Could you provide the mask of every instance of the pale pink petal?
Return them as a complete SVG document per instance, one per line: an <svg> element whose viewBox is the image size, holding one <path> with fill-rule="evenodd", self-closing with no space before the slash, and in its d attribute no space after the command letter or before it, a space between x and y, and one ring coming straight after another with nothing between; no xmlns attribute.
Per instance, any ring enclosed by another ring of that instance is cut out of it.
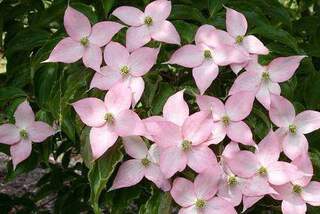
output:
<svg viewBox="0 0 320 214"><path fill-rule="evenodd" d="M110 42L113 36L121 30L124 26L116 22L108 21L102 21L104 22L99 22L94 25L93 25L91 34L88 38L90 43L92 43L100 47L104 46L105 45L109 42Z"/></svg>
<svg viewBox="0 0 320 214"><path fill-rule="evenodd" d="M238 121L240 122L232 122L228 125L227 130L227 135L230 139L234 141L239 142L246 145L254 145L254 143L252 133L249 126L244 122L242 121Z"/></svg>
<svg viewBox="0 0 320 214"><path fill-rule="evenodd" d="M156 145L155 143L151 145L148 152L148 159L149 159L154 163L159 164L160 160L160 149L157 145L157 143Z"/></svg>
<svg viewBox="0 0 320 214"><path fill-rule="evenodd" d="M19 105L15 111L14 115L15 119L15 125L18 127L22 129L25 129L31 125L32 125L35 120L35 116L33 111L30 105L27 100L19 104Z"/></svg>
<svg viewBox="0 0 320 214"><path fill-rule="evenodd" d="M261 76L256 72L242 72L244 73L240 74L234 82L230 90L229 91L229 95L232 95L241 92L245 91L249 91L254 92L258 90L261 83Z"/></svg>
<svg viewBox="0 0 320 214"><path fill-rule="evenodd" d="M105 125L101 127L93 127L90 132L90 142L92 154L94 159L98 159L101 156L112 146L113 146L116 141L118 137L118 136L112 129L109 125Z"/></svg>
<svg viewBox="0 0 320 214"><path fill-rule="evenodd" d="M294 124L297 126L299 134L300 133L307 134L316 130L320 128L320 112L311 110L307 110L298 114L295 119Z"/></svg>
<svg viewBox="0 0 320 214"><path fill-rule="evenodd" d="M102 125L106 122L104 118L106 113L107 113L104 103L100 100L96 98L85 98L83 99L78 101L72 104L73 107L79 116L83 123L84 123L89 126L98 127Z"/></svg>
<svg viewBox="0 0 320 214"><path fill-rule="evenodd" d="M225 31L217 29L208 32L205 38L202 38L201 42L202 42L211 47L215 47L213 48L219 47L225 45L234 45L235 41L236 40Z"/></svg>
<svg viewBox="0 0 320 214"><path fill-rule="evenodd" d="M245 71L251 72L255 72L261 76L263 72L267 71L267 66L262 66L264 65L259 64L258 60L258 56L256 55L252 55L251 54L250 59L245 69L247 70Z"/></svg>
<svg viewBox="0 0 320 214"><path fill-rule="evenodd" d="M243 199L243 208L242 213L244 212L251 207L265 196L258 196L252 197L248 196L244 196Z"/></svg>
<svg viewBox="0 0 320 214"><path fill-rule="evenodd" d="M120 112L124 110L128 110L130 108L131 104L132 97L130 88L125 84L123 83L119 83L113 87L107 92L104 102L106 106L108 111L114 114L118 114ZM112 115L115 116L117 115Z"/></svg>
<svg viewBox="0 0 320 214"><path fill-rule="evenodd" d="M245 180L242 184L243 194L247 196L263 196L267 194L276 194L277 192L270 186L266 177L257 175L251 178Z"/></svg>
<svg viewBox="0 0 320 214"><path fill-rule="evenodd" d="M238 143L233 142L231 141L230 143L226 145L222 154L222 157L227 158L232 158L234 154L235 154L240 151L240 149Z"/></svg>
<svg viewBox="0 0 320 214"><path fill-rule="evenodd" d="M154 22L160 22L165 20L169 17L171 10L171 1L162 0L160 1L154 1L147 5L145 9L145 16L150 16Z"/></svg>
<svg viewBox="0 0 320 214"><path fill-rule="evenodd" d="M181 207L178 213L179 214L198 214L198 210L196 206L194 205L191 206L182 208Z"/></svg>
<svg viewBox="0 0 320 214"><path fill-rule="evenodd" d="M17 143L15 144L10 146L10 153L12 158L13 168L15 169L17 165L29 157L31 153L32 149L32 145L30 139L23 140L23 139Z"/></svg>
<svg viewBox="0 0 320 214"><path fill-rule="evenodd" d="M149 133L157 144L161 147L168 147L176 145L176 146L181 144L183 140L182 137L181 131L181 127L171 122L165 121L158 121L158 122L147 125Z"/></svg>
<svg viewBox="0 0 320 214"><path fill-rule="evenodd" d="M281 91L281 88L279 84L277 83L271 82L271 80L268 84L268 86L270 93L278 95L280 95Z"/></svg>
<svg viewBox="0 0 320 214"><path fill-rule="evenodd" d="M232 206L237 206L241 203L242 197L242 193L240 185L236 184L237 185L229 185L226 180L224 182L219 185L219 189L218 196L228 201L234 205Z"/></svg>
<svg viewBox="0 0 320 214"><path fill-rule="evenodd" d="M238 12L237 11L230 8L225 8L227 9L226 16L226 27L229 34L236 38L238 36L244 36L246 33L248 25L245 17L242 13Z"/></svg>
<svg viewBox="0 0 320 214"><path fill-rule="evenodd" d="M11 145L18 142L20 139L19 129L14 125L12 124L2 124L4 125L0 125L0 143Z"/></svg>
<svg viewBox="0 0 320 214"><path fill-rule="evenodd" d="M185 152L180 148L176 146L173 146L162 149L161 148L160 159L160 168L166 178L169 178L173 176L176 172L184 170L187 164L187 158Z"/></svg>
<svg viewBox="0 0 320 214"><path fill-rule="evenodd" d="M237 214L237 213L232 204L229 202L223 199L218 197L215 197L208 201L207 200L207 205L204 209L204 214L213 214L211 213L218 214Z"/></svg>
<svg viewBox="0 0 320 214"><path fill-rule="evenodd" d="M144 91L145 85L144 81L142 77L131 77L129 81L130 82L129 85L130 88L132 93L132 107L134 107L139 101Z"/></svg>
<svg viewBox="0 0 320 214"><path fill-rule="evenodd" d="M117 71L112 69L108 66L104 66L100 68L100 73L96 72L94 75L90 84L90 88L97 88L101 90L108 90L122 80L122 76L119 71Z"/></svg>
<svg viewBox="0 0 320 214"><path fill-rule="evenodd" d="M123 137L123 142L126 153L132 157L133 158L137 159L141 159L146 158L146 157L148 153L148 149L142 138L138 136L130 136L126 137Z"/></svg>
<svg viewBox="0 0 320 214"><path fill-rule="evenodd" d="M271 103L269 113L270 118L273 123L279 127L287 127L291 124L293 123L295 116L295 110L293 105L288 100L281 96L277 95L271 94Z"/></svg>
<svg viewBox="0 0 320 214"><path fill-rule="evenodd" d="M273 187L276 191L279 194L271 194L272 198L276 199L277 200L284 200L288 199L294 195L292 189L293 191L293 185L292 183L288 183L283 185L277 186L274 185Z"/></svg>
<svg viewBox="0 0 320 214"><path fill-rule="evenodd" d="M145 25L141 25L143 26L135 27L129 27L129 28L126 33L126 46L130 52L141 47L148 43L151 39L151 34L150 36L149 28Z"/></svg>
<svg viewBox="0 0 320 214"><path fill-rule="evenodd" d="M291 181L291 177L293 177L295 173L295 170L297 170L297 167L286 162L280 161L278 161L271 164L267 168L267 174L269 183L273 184L274 185L282 185Z"/></svg>
<svg viewBox="0 0 320 214"><path fill-rule="evenodd" d="M129 6L123 6L119 7L111 13L118 18L123 22L128 25L133 26L139 26L143 24L144 22L144 13L140 10L137 8Z"/></svg>
<svg viewBox="0 0 320 214"><path fill-rule="evenodd" d="M81 43L73 40L69 37L62 39L55 47L50 54L49 58L43 62L55 62L72 63L77 61L82 58L83 54L84 54L85 48Z"/></svg>
<svg viewBox="0 0 320 214"><path fill-rule="evenodd" d="M262 82L261 83L259 90L257 92L256 97L259 102L268 110L270 109L271 101L271 97L270 92L268 87L268 83Z"/></svg>
<svg viewBox="0 0 320 214"><path fill-rule="evenodd" d="M291 78L296 70L299 66L300 62L305 56L292 56L290 57L279 57L273 60L268 66L268 70L270 75L270 79L275 82L282 82L286 81Z"/></svg>
<svg viewBox="0 0 320 214"><path fill-rule="evenodd" d="M281 151L280 146L281 146L279 141L277 137L273 131L271 129L265 138L261 139L263 140L258 144L258 148L256 152L255 153L261 164L265 166L271 164L271 165L279 159L280 153Z"/></svg>
<svg viewBox="0 0 320 214"><path fill-rule="evenodd" d="M213 120L216 121L222 119L220 118L226 115L224 104L222 102L222 101L215 97L204 95L200 96L196 96L196 101L201 111L212 111Z"/></svg>
<svg viewBox="0 0 320 214"><path fill-rule="evenodd" d="M245 36L241 44L250 54L266 55L269 54L269 51L267 47L265 47L263 43L256 37L252 35L247 35L249 36Z"/></svg>
<svg viewBox="0 0 320 214"><path fill-rule="evenodd" d="M248 63L249 62L245 62L241 63L234 63L230 64L230 67L233 72L237 75Z"/></svg>
<svg viewBox="0 0 320 214"><path fill-rule="evenodd" d="M209 147L205 146L195 146L187 153L188 165L189 167L198 173L202 173L203 172L210 167L217 165L217 161L215 155L211 149Z"/></svg>
<svg viewBox="0 0 320 214"><path fill-rule="evenodd" d="M307 186L303 188L303 190L301 194L302 198L308 203L310 203L314 204L318 206L320 205L320 182L312 181L307 185Z"/></svg>
<svg viewBox="0 0 320 214"><path fill-rule="evenodd" d="M283 200L282 202L281 209L283 213L284 214L305 214L307 210L307 207L305 202L298 196L292 196L292 198L288 200Z"/></svg>
<svg viewBox="0 0 320 214"><path fill-rule="evenodd" d="M216 28L214 26L206 24L205 24L201 26L200 26L197 31L195 37L195 43L198 44L203 43L210 46L211 38L211 34Z"/></svg>
<svg viewBox="0 0 320 214"><path fill-rule="evenodd" d="M252 109L254 100L254 93L252 92L240 92L238 93L233 95L228 98L225 104L226 112L232 121L238 121L242 120L247 117L250 113Z"/></svg>
<svg viewBox="0 0 320 214"><path fill-rule="evenodd" d="M143 135L145 132L145 128L143 123L139 117L136 113L130 110L124 110L115 116L114 127L116 133L120 136L125 137L123 136L138 135Z"/></svg>
<svg viewBox="0 0 320 214"><path fill-rule="evenodd" d="M192 142L193 146L201 143L208 139L209 136L213 127L213 123L211 119L209 119L210 115L211 114L207 111L201 111L193 114L188 117L183 124L182 129L183 138Z"/></svg>
<svg viewBox="0 0 320 214"><path fill-rule="evenodd" d="M249 54L245 51L242 49L235 46L227 45L221 45L223 46L216 47L214 50L213 59L217 65L222 66L224 66L235 63L241 63L245 62L249 60Z"/></svg>
<svg viewBox="0 0 320 214"><path fill-rule="evenodd" d="M146 132L144 136L145 137L150 140L153 141L154 141L153 136L152 138L151 134L154 133L152 134L157 133L158 127L157 122L162 121L166 121L163 117L159 116L152 116L142 120L145 125L146 129L147 134Z"/></svg>
<svg viewBox="0 0 320 214"><path fill-rule="evenodd" d="M293 160L291 163L296 166L299 170L306 174L306 176L303 176L303 177L296 180L293 183L303 186L305 186L311 181L313 173L313 168L312 163L308 154L307 153L303 153L305 154L302 154Z"/></svg>
<svg viewBox="0 0 320 214"><path fill-rule="evenodd" d="M145 167L142 164L140 160L134 160L129 160L124 162L120 167L115 178L112 186L110 190L118 189L120 188L132 186L140 182L144 176Z"/></svg>
<svg viewBox="0 0 320 214"><path fill-rule="evenodd" d="M180 48L173 53L169 61L167 62L170 64L177 64L186 67L191 68L196 67L201 65L204 59L204 54L203 52L198 46L189 44Z"/></svg>
<svg viewBox="0 0 320 214"><path fill-rule="evenodd" d="M208 200L212 198L216 193L218 189L218 184L220 180L221 176L221 171L220 171L218 166L214 167L216 168L211 169L211 168L204 172L200 174L198 174L194 181L194 190L197 197L203 200Z"/></svg>
<svg viewBox="0 0 320 214"><path fill-rule="evenodd" d="M150 34L152 38L153 39L157 41L158 41L171 44L175 44L180 45L180 37L175 27L171 22L167 21L163 21L163 22L158 23L151 26L150 29Z"/></svg>
<svg viewBox="0 0 320 214"><path fill-rule="evenodd" d="M190 206L194 204L197 198L196 197L194 189L194 184L190 181L184 178L183 178L180 177L175 179L172 185L172 188L170 192L172 196L176 203L183 207L185 207Z"/></svg>
<svg viewBox="0 0 320 214"><path fill-rule="evenodd" d="M151 163L145 170L145 174L146 178L156 184L157 187L160 188L165 191L169 191L170 189L170 184L168 180L169 179L166 179L161 171L159 166L155 164Z"/></svg>
<svg viewBox="0 0 320 214"><path fill-rule="evenodd" d="M184 99L184 97L183 99L184 90L182 90L169 97L165 104L163 108L163 117L167 120L172 122L180 126L181 126L189 115L189 109L188 105Z"/></svg>
<svg viewBox="0 0 320 214"><path fill-rule="evenodd" d="M91 25L88 18L85 15L78 11L68 6L65 12L64 17L64 23L65 29L69 36L74 40L79 41L83 38L88 37L91 32Z"/></svg>
<svg viewBox="0 0 320 214"><path fill-rule="evenodd" d="M237 175L244 178L248 178L254 175L260 167L260 165L256 156L256 155L251 152L247 151L241 151L237 153L232 157L233 158L227 160L227 163L232 171L233 172Z"/></svg>
<svg viewBox="0 0 320 214"><path fill-rule="evenodd" d="M132 52L129 58L128 65L130 70L130 74L137 77L143 76L145 74L151 69L156 62L159 51L159 49L152 48L146 47L142 47Z"/></svg>
<svg viewBox="0 0 320 214"><path fill-rule="evenodd" d="M206 60L201 66L193 68L192 74L197 86L199 89L201 95L203 95L205 91L209 88L211 84L216 78L219 72L219 69L217 65L211 60Z"/></svg>
<svg viewBox="0 0 320 214"><path fill-rule="evenodd" d="M94 44L90 44L85 49L83 57L83 62L86 67L91 68L99 73L102 62L102 52L100 47Z"/></svg>
<svg viewBox="0 0 320 214"><path fill-rule="evenodd" d="M111 67L114 71L115 70L119 71L120 70L122 66L127 66L128 64L129 56L129 52L124 46L119 43L115 42L111 42L105 47L104 52L104 59L107 65Z"/></svg>
<svg viewBox="0 0 320 214"><path fill-rule="evenodd" d="M213 125L211 135L208 140L209 141L205 142L206 145L215 144L217 144L221 142L225 137L227 133L227 130L224 124L220 121L219 122L215 122Z"/></svg>
<svg viewBox="0 0 320 214"><path fill-rule="evenodd" d="M27 130L29 137L32 142L41 142L45 140L47 138L55 134L55 130L50 126L46 123L39 121L35 121L32 125L27 128Z"/></svg>
<svg viewBox="0 0 320 214"><path fill-rule="evenodd" d="M308 142L305 136L301 134L299 134L293 135L288 133L283 140L282 145L283 143L283 150L286 156L292 160L296 158L300 155L308 152Z"/></svg>

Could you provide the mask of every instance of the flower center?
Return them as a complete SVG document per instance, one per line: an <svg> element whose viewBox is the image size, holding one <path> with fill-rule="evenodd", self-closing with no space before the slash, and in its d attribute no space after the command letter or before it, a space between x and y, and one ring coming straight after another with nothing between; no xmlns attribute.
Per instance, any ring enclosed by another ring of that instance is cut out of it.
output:
<svg viewBox="0 0 320 214"><path fill-rule="evenodd" d="M270 76L268 72L266 71L265 70L262 74L262 80L266 81L270 80Z"/></svg>
<svg viewBox="0 0 320 214"><path fill-rule="evenodd" d="M129 67L125 65L126 66L122 66L120 70L121 75L125 76L129 74Z"/></svg>
<svg viewBox="0 0 320 214"><path fill-rule="evenodd" d="M148 167L150 164L150 160L146 158L143 158L141 161L141 162L144 167Z"/></svg>
<svg viewBox="0 0 320 214"><path fill-rule="evenodd" d="M24 129L23 128L20 132L20 137L23 139L27 139L28 138L28 134L26 130Z"/></svg>
<svg viewBox="0 0 320 214"><path fill-rule="evenodd" d="M223 116L222 119L222 123L225 125L223 126L228 126L230 123L230 118L227 116Z"/></svg>
<svg viewBox="0 0 320 214"><path fill-rule="evenodd" d="M244 36L243 36L240 35L236 37L236 43L239 44L243 42Z"/></svg>
<svg viewBox="0 0 320 214"><path fill-rule="evenodd" d="M258 174L262 175L266 175L267 173L267 168L263 166L261 166L258 170Z"/></svg>
<svg viewBox="0 0 320 214"><path fill-rule="evenodd" d="M86 47L87 45L88 47L89 41L87 37L82 37L84 38L81 38L80 42L82 45Z"/></svg>
<svg viewBox="0 0 320 214"><path fill-rule="evenodd" d="M204 53L204 58L207 59L211 59L212 57L211 51L209 50L205 50Z"/></svg>
<svg viewBox="0 0 320 214"><path fill-rule="evenodd" d="M114 118L112 114L110 113L106 113L104 117L105 121L109 124L112 124L114 122Z"/></svg>
<svg viewBox="0 0 320 214"><path fill-rule="evenodd" d="M292 191L295 193L300 194L302 191L302 187L298 185L293 185Z"/></svg>
<svg viewBox="0 0 320 214"><path fill-rule="evenodd" d="M228 185L233 186L237 184L238 182L236 176L232 175L233 176L228 176L227 181Z"/></svg>
<svg viewBox="0 0 320 214"><path fill-rule="evenodd" d="M289 126L289 130L291 134L296 134L297 130L297 129L296 125L292 124L290 125Z"/></svg>
<svg viewBox="0 0 320 214"><path fill-rule="evenodd" d="M183 151L187 151L191 149L192 143L192 142L187 140L183 140L182 145L182 149Z"/></svg>
<svg viewBox="0 0 320 214"><path fill-rule="evenodd" d="M204 208L206 204L206 202L205 201L201 199L197 199L196 203L195 204L196 207L200 209Z"/></svg>
<svg viewBox="0 0 320 214"><path fill-rule="evenodd" d="M147 26L151 26L153 22L152 18L150 16L146 16L148 17L145 17L144 22Z"/></svg>

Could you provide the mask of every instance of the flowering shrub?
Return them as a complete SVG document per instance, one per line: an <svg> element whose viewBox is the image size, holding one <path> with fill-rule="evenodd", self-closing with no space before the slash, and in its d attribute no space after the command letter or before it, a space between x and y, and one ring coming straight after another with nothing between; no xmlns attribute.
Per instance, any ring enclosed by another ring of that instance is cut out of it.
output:
<svg viewBox="0 0 320 214"><path fill-rule="evenodd" d="M154 0L145 4L144 10L121 3L118 8L113 1L95 5L96 11L84 4L68 5L64 9L63 23L66 34L55 32L54 26L48 25L54 33L63 35L50 40L39 49L37 53L32 52L31 73L35 90L34 96L26 96L25 92L17 88L5 88L2 93L12 93L0 98L6 104L11 97L20 98L13 101L14 117L0 126L0 143L9 145L2 150L13 158L8 167L7 180L36 167L39 163L50 171L38 181L39 190L32 196L22 196L32 205L26 208L14 207L26 205L11 198L2 206L5 211L24 209L33 211L41 209L36 203L51 196L55 202L54 208L57 213L86 211L120 213L170 213L193 214L259 212L272 209L272 213L281 212L285 214L307 213L307 204L310 211L316 213L320 204L320 183L316 181L318 174L313 165L319 166L320 154L314 145L320 135L305 135L320 129L320 99L312 94L319 89L309 86L320 82L320 78L312 63L312 58L319 55L300 48L297 42L285 31L272 26L273 16L266 20L260 19L261 8L253 13L248 9L243 13L240 5L232 1L208 1L208 6L199 9L188 4L198 4L191 1L185 5L165 0ZM285 25L290 13L279 2L271 0L264 4L274 3L271 15L280 16L279 20ZM104 15L111 14L106 22L92 18L101 6ZM302 88L297 88L300 83L295 75L303 65L305 83ZM303 100L306 105L291 103L302 93L302 89L307 91ZM262 2L248 1L247 6L265 7ZM7 54L9 63L16 51L11 51L9 42ZM28 100L40 109L35 117ZM32 153L32 142L37 143L47 141L33 147L40 158ZM203 18L202 10L209 10L210 19ZM251 29L244 14L256 25ZM53 5L46 5L44 11L52 9ZM260 40L258 35L262 35L265 40ZM213 16L218 21L212 22Z"/></svg>

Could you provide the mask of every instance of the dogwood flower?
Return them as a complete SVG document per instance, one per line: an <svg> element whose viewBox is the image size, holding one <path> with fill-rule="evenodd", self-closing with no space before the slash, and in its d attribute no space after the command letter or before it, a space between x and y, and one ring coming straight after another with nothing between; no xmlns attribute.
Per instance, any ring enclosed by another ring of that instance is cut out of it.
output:
<svg viewBox="0 0 320 214"><path fill-rule="evenodd" d="M28 102L24 100L17 108L14 114L15 120L15 124L6 124L0 125L0 143L10 145L10 152L12 159L14 169L18 164L26 159L30 156L32 149L32 142L39 143L43 141L49 137L55 134L55 130L46 123L39 121L35 121L35 116L33 111Z"/></svg>
<svg viewBox="0 0 320 214"><path fill-rule="evenodd" d="M113 11L112 15L113 15L120 19L121 21L130 26L126 34L126 47L131 51L141 47L148 43L151 39L162 42L172 44L176 44L180 45L180 38L178 33L172 23L166 20L170 14L171 10L171 1L162 0L158 0L152 2L146 6L145 11L143 12L137 8L128 6L122 6Z"/></svg>
<svg viewBox="0 0 320 214"><path fill-rule="evenodd" d="M287 157L292 160L304 153L307 153L308 149L308 142L304 134L307 134L320 128L320 112L309 110L304 111L296 115L294 107L288 100L283 97L276 95L271 95L271 103L269 112L269 116L272 122L280 128L277 131L279 136L281 140L283 150Z"/></svg>
<svg viewBox="0 0 320 214"><path fill-rule="evenodd" d="M97 98L85 98L74 103L72 105L82 121L84 123L88 126L92 127L90 133L90 142L93 158L96 159L105 153L116 141L119 136L124 137L134 135L140 135L145 132L143 123L137 114L131 110L129 110L131 103L131 90L124 84L118 84L110 89L105 96L104 102Z"/></svg>
<svg viewBox="0 0 320 214"><path fill-rule="evenodd" d="M247 54L241 50L236 48L233 46L224 44L220 41L215 39L214 34L211 32L217 31L213 26L207 25L203 25L197 30L195 41L196 45L190 44L186 45L180 48L174 52L170 59L167 63L172 64L176 64L193 69L192 71L193 77L200 92L200 94L204 94L204 93L211 84L218 74L219 70L218 66L223 66L227 65L231 63L238 63L247 60Z"/></svg>
<svg viewBox="0 0 320 214"><path fill-rule="evenodd" d="M169 181L165 179L163 174L160 169L159 164L159 152L158 148L156 144L151 145L149 151L141 137L135 136L123 137L123 143L127 154L134 158L124 162L120 167L114 180L111 190L132 186L138 183L145 177L149 180L155 183L157 186L167 192L171 187Z"/></svg>
<svg viewBox="0 0 320 214"><path fill-rule="evenodd" d="M262 42L256 37L252 35L248 35L246 36L248 25L247 21L244 15L241 13L230 8L226 8L226 25L227 31L229 34L231 38L227 39L230 40L237 46L243 49L249 53L252 54L263 55L267 55L269 52L268 48L264 46ZM235 72L233 73L238 74L241 69L247 65L248 61L241 63L235 63L231 64L231 69Z"/></svg>
<svg viewBox="0 0 320 214"><path fill-rule="evenodd" d="M201 111L210 111L212 114L212 118L214 123L212 131L212 135L208 143L217 144L223 140L226 135L233 141L248 145L253 145L255 144L252 138L252 133L248 125L244 122L242 120L246 118L250 114L253 104L254 99L254 95L250 92L240 92L229 97L224 105L218 98L213 97L204 95L195 97L198 105L199 105Z"/></svg>
<svg viewBox="0 0 320 214"><path fill-rule="evenodd" d="M280 95L281 89L279 83L284 82L288 80L292 77L299 65L301 60L306 56L292 56L288 57L278 57L271 61L269 65L263 66L258 63L258 58L253 59L246 68L246 71L239 75L235 81L229 92L229 95L232 95L242 91L251 91L255 93L257 99L266 109L270 109L271 98L271 94Z"/></svg>
<svg viewBox="0 0 320 214"><path fill-rule="evenodd" d="M82 58L85 66L93 69L98 72L100 71L100 67L102 63L102 54L101 47L107 44L118 31L124 27L124 26L118 23L109 21L105 21L97 23L91 27L89 19L84 15L78 11L68 6L65 12L64 17L64 23L65 29L69 37L62 39L55 47L52 51L48 59L43 62L55 62L72 63L77 61Z"/></svg>
<svg viewBox="0 0 320 214"><path fill-rule="evenodd" d="M156 62L159 51L159 49L155 49L146 47L139 48L130 54L128 50L123 46L119 43L115 42L111 42L105 47L104 54L104 59L107 65L102 67L100 73L95 73L90 86L91 88L95 87L101 90L109 90L111 87L120 82L124 82L129 85L133 95L132 102L133 107L138 102L141 97L144 90L144 82L142 76L148 72L153 66Z"/></svg>
<svg viewBox="0 0 320 214"><path fill-rule="evenodd" d="M219 197L215 196L218 188L218 184L220 176L217 170L210 170L210 173L206 172L198 175L195 179L194 183L184 178L179 177L174 180L172 188L170 192L172 196L176 203L182 207L179 211L179 214L210 214L214 213L219 214L235 214L237 213L231 203Z"/></svg>

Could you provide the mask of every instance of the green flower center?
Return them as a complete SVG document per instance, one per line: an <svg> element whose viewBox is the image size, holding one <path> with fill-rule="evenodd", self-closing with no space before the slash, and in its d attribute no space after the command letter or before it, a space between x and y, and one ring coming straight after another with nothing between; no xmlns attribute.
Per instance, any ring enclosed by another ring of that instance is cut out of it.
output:
<svg viewBox="0 0 320 214"><path fill-rule="evenodd" d="M243 36L240 35L236 37L236 43L239 44L243 42L244 36Z"/></svg>
<svg viewBox="0 0 320 214"><path fill-rule="evenodd" d="M81 44L86 47L87 45L88 47L89 41L87 37L83 37L80 41Z"/></svg>
<svg viewBox="0 0 320 214"><path fill-rule="evenodd" d="M289 126L289 130L291 134L296 134L297 130L297 129L296 125L292 124L290 125Z"/></svg>
<svg viewBox="0 0 320 214"><path fill-rule="evenodd" d="M129 67L127 66L122 66L120 70L121 75L125 76L129 74Z"/></svg>
<svg viewBox="0 0 320 214"><path fill-rule="evenodd" d="M261 166L258 170L258 174L262 175L266 175L267 173L267 168L263 166Z"/></svg>
<svg viewBox="0 0 320 214"><path fill-rule="evenodd" d="M266 71L262 73L262 80L266 81L270 80L270 76L268 72Z"/></svg>
<svg viewBox="0 0 320 214"><path fill-rule="evenodd" d="M196 207L200 209L204 208L206 204L206 202L205 201L201 199L197 199L196 203L195 204Z"/></svg>
<svg viewBox="0 0 320 214"><path fill-rule="evenodd" d="M143 158L141 161L141 162L144 167L148 167L150 164L150 160L146 158Z"/></svg>
<svg viewBox="0 0 320 214"><path fill-rule="evenodd" d="M238 182L236 176L235 176L231 175L233 176L228 176L228 177L227 181L228 185L233 186L237 184Z"/></svg>
<svg viewBox="0 0 320 214"><path fill-rule="evenodd" d="M223 126L228 126L230 123L230 118L227 116L223 116L222 119L222 123L225 125Z"/></svg>
<svg viewBox="0 0 320 214"><path fill-rule="evenodd" d="M182 149L183 151L187 151L191 149L192 145L192 142L187 140L183 140L182 145Z"/></svg>
<svg viewBox="0 0 320 214"><path fill-rule="evenodd" d="M292 191L295 193L300 194L302 191L303 190L301 186L297 185L293 185L293 187Z"/></svg>
<svg viewBox="0 0 320 214"><path fill-rule="evenodd" d="M24 129L23 128L20 132L20 137L23 139L27 139L28 138L28 134L26 130Z"/></svg>
<svg viewBox="0 0 320 214"><path fill-rule="evenodd" d="M212 57L211 51L209 50L205 50L204 53L204 58L207 59L211 59Z"/></svg>
<svg viewBox="0 0 320 214"><path fill-rule="evenodd" d="M114 118L112 114L110 113L106 113L104 118L105 120L108 124L112 124L114 122Z"/></svg>
<svg viewBox="0 0 320 214"><path fill-rule="evenodd" d="M153 22L152 18L150 16L146 16L148 17L145 17L144 22L147 26L151 26Z"/></svg>

